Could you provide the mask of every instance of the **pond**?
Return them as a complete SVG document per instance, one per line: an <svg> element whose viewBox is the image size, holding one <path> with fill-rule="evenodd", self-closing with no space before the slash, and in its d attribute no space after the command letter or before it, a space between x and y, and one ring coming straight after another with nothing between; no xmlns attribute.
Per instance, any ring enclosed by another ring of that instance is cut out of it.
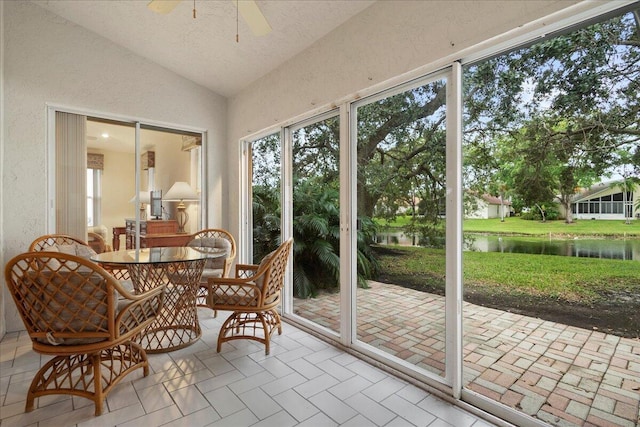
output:
<svg viewBox="0 0 640 427"><path fill-rule="evenodd" d="M557 239L510 236L500 236L465 233L464 250L469 251L496 252L522 253L579 257L583 257L640 261L640 239L595 239L591 238ZM381 232L376 235L376 243L385 244L414 245L412 237L401 232Z"/></svg>

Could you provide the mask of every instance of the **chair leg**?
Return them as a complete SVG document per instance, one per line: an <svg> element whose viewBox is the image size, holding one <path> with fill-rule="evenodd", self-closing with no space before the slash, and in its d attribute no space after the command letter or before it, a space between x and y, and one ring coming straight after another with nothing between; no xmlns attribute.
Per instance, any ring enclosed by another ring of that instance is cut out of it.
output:
<svg viewBox="0 0 640 427"><path fill-rule="evenodd" d="M218 335L217 346L217 352L221 352L221 346L223 342L239 339L248 339L260 342L265 345L265 353L267 356L270 352L270 337L277 327L278 334L282 334L282 327L280 317L277 310L273 309L263 312L254 313L252 312L233 312L225 321L221 327Z"/></svg>
<svg viewBox="0 0 640 427"><path fill-rule="evenodd" d="M142 368L144 376L148 375L148 363L146 353L140 346L132 342L128 342L96 353L65 356L56 356L45 364L36 374L27 393L25 412L33 411L35 398L47 395L58 394L66 394L80 396L92 400L95 405L95 415L101 415L103 408L103 402L110 391L119 381L135 369Z"/></svg>
<svg viewBox="0 0 640 427"><path fill-rule="evenodd" d="M102 407L104 398L102 380L101 376L100 367L101 358L99 353L90 355L91 362L93 367L93 378L94 388L93 399L95 407L95 416L98 416L102 414Z"/></svg>
<svg viewBox="0 0 640 427"><path fill-rule="evenodd" d="M266 318L265 317L263 313L257 313L257 317L260 322L262 323L262 327L264 332L264 342L263 340L265 347L265 355L269 355L270 351L270 333Z"/></svg>

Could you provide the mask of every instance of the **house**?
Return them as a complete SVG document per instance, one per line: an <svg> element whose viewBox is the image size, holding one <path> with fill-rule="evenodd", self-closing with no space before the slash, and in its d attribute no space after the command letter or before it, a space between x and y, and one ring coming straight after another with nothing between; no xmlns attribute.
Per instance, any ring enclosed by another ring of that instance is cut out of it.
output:
<svg viewBox="0 0 640 427"><path fill-rule="evenodd" d="M496 218L504 218L510 216L511 208L511 200L503 200L499 197L484 194L480 197L474 197L472 210L468 213L465 214L465 218L485 219Z"/></svg>
<svg viewBox="0 0 640 427"><path fill-rule="evenodd" d="M36 236L55 232L56 159L53 153L56 111L151 127L178 129L203 136L203 218L199 224L227 229L238 239L238 262L249 261L247 170L246 154L251 141L330 114L349 124L353 104L416 81L436 78L446 81L446 97L453 105L446 118L447 128L455 133L462 118L459 96L462 66L625 8L638 2L565 0L427 1L404 0L388 1L260 1L265 13L271 12L273 34L256 39L240 21L231 1L195 2L199 12L195 21L191 16L191 2L183 1L171 15L149 15L143 1L6 1L0 1L1 38L0 101L0 256L3 267L7 260L25 251ZM429 388L470 412L500 416L517 425L539 425L539 420L464 387L463 361L460 229L462 181L459 135L447 136L447 159L452 159L447 171L447 230L454 244L448 245L447 276L446 310L437 317L447 322L440 333L447 338L436 352L445 368L441 376L418 370L405 361L394 360L379 349L357 341L352 319L356 319L353 301L341 300L342 316L338 331L304 323L305 328L374 363L402 373L413 384ZM0 298L0 336L24 329L2 278ZM500 366L528 366L534 348L512 352L514 362ZM440 405L440 411L455 413L453 424L470 425L468 414ZM411 392L395 401L413 415L417 407ZM541 408L548 400L536 396L516 405ZM485 388L493 394L491 379L510 380L508 374L494 370ZM377 398L397 385L392 379L374 389ZM354 227L341 227L345 242L355 242ZM362 371L372 374L363 381L378 381L377 371L362 364ZM318 394L330 405L344 404L324 391ZM295 320L290 299L285 302L284 318ZM342 191L351 191L356 177L346 176ZM316 368L306 361L298 367L310 376ZM350 206L355 206L355 194L342 198L340 202ZM489 365L495 362L488 353L476 362ZM356 267L350 264L350 272L341 276L346 284ZM370 398L361 394L360 404L373 406ZM275 358L274 369L291 369ZM431 423L428 412L421 410L423 424ZM0 397L4 397L9 383L3 379ZM246 359L246 368L253 371L256 361ZM547 387L525 384L520 391ZM349 129L341 128L341 138L349 139ZM353 292L341 292L341 299L357 295ZM348 373L335 364L335 375ZM588 406L578 400L576 413ZM234 393L228 393L233 403L241 401ZM350 163L340 169L354 174ZM353 155L344 146L339 155ZM388 412L377 404L375 414ZM563 368L552 367L560 378ZM486 216L494 203L487 201ZM620 413L631 410L622 403ZM129 173L139 174L136 164ZM130 192L121 196L128 203ZM523 396L515 392L509 399Z"/></svg>
<svg viewBox="0 0 640 427"><path fill-rule="evenodd" d="M625 220L625 205L626 207L626 218L636 218L640 217L640 207L637 202L640 200L640 188L636 188L634 192L628 192L626 198L619 186L615 186L613 181L596 184L588 188L581 189L578 193L573 196L571 203L571 208L574 219ZM564 215L564 209L560 204L561 215Z"/></svg>

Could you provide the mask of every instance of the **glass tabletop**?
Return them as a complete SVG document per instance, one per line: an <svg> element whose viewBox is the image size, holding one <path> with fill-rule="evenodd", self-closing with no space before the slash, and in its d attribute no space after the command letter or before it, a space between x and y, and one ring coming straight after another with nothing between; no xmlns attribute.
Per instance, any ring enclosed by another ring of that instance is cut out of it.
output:
<svg viewBox="0 0 640 427"><path fill-rule="evenodd" d="M105 252L92 256L90 260L101 263L126 264L145 264L166 263L186 261L193 261L201 259L221 257L225 255L226 251L220 248L202 247L156 247L134 250L123 250L119 251Z"/></svg>

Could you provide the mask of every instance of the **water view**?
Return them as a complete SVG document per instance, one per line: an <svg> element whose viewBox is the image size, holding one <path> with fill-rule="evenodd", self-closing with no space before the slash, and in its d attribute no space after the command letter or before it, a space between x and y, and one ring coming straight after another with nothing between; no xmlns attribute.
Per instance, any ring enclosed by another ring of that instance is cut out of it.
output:
<svg viewBox="0 0 640 427"><path fill-rule="evenodd" d="M464 251L521 253L596 258L640 261L640 239L596 239L588 238L558 239L489 235L465 233ZM383 232L376 235L376 244L395 244L409 246L417 244L418 239L401 232Z"/></svg>

